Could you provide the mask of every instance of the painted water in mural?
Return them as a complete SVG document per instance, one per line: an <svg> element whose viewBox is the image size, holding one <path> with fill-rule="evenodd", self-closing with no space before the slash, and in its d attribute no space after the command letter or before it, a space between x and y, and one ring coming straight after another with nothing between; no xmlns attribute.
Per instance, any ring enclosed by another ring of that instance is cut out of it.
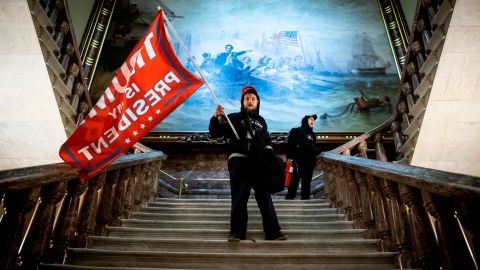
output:
<svg viewBox="0 0 480 270"><path fill-rule="evenodd" d="M240 111L240 89L248 83L257 87L261 100L260 114L267 120L270 131L287 131L291 128L299 125L303 115L316 113L319 117L315 128L317 132L365 131L380 124L389 118L399 83L397 72L376 1L333 0L329 1L304 0L290 1L268 0L263 1L165 0L161 2L167 13L171 15L172 23L227 113ZM215 109L215 102L205 85L159 125L154 131L183 131L200 132L208 130L208 122ZM171 36L171 42L184 65L193 72L197 72L178 42Z"/></svg>

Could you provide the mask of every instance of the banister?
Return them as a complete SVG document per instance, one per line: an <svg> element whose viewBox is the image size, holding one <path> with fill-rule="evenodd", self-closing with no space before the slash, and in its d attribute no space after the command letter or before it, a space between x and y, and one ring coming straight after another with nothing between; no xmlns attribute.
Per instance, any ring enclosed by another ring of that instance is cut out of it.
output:
<svg viewBox="0 0 480 270"><path fill-rule="evenodd" d="M18 191L37 186L41 186L74 179L78 176L79 172L78 170L64 163L55 163L57 164L52 164L28 167L10 170L0 171L0 191ZM152 152L131 155L126 155L122 156L105 169L109 171L137 165L166 159L166 155L160 151Z"/></svg>
<svg viewBox="0 0 480 270"><path fill-rule="evenodd" d="M350 156L341 155L331 152L324 152L320 155L320 159L324 162L344 167L373 176L391 181L446 197L456 197L468 201L480 201L480 178L478 177L464 175L425 168L395 163L387 162Z"/></svg>

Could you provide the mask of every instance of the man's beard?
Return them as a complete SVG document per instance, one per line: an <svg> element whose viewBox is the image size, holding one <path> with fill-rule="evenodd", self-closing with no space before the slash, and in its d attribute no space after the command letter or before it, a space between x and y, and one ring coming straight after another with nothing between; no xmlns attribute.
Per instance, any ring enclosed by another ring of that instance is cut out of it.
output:
<svg viewBox="0 0 480 270"><path fill-rule="evenodd" d="M256 112L256 107L255 109L251 109L247 107L246 109L245 107L245 110L248 116L253 116Z"/></svg>

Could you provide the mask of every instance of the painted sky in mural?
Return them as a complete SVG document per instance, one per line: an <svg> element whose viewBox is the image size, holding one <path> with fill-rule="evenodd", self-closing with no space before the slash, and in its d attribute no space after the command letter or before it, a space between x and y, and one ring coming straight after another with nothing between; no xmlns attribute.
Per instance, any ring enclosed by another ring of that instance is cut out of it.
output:
<svg viewBox="0 0 480 270"><path fill-rule="evenodd" d="M172 23L205 75L227 113L240 111L240 91L245 84L252 84L258 88L261 100L261 114L266 118L270 131L286 131L300 124L300 119L306 114L316 113L319 117L315 128L315 132L365 131L385 121L391 114L391 104L395 104L394 98L399 82L385 30L376 1L331 0L327 1L306 0L286 1L262 1L164 0L165 4L179 17L173 19ZM158 126L155 131L186 131L199 132L208 130L208 122L215 109L215 103L207 87L203 87ZM185 53L171 34L171 39L179 57L187 68L194 70ZM225 50L228 43L234 47L230 52ZM371 106L370 110L362 110L363 106Z"/></svg>

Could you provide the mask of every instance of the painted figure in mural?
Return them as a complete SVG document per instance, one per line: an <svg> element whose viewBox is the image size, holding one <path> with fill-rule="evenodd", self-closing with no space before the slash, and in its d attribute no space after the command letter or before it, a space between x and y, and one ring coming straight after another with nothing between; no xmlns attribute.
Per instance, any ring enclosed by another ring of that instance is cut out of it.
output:
<svg viewBox="0 0 480 270"><path fill-rule="evenodd" d="M189 71L193 73L197 72L196 71L196 69L190 58L187 58L186 61L185 68ZM196 60L195 56L192 56L193 61L197 62L196 61Z"/></svg>
<svg viewBox="0 0 480 270"><path fill-rule="evenodd" d="M369 112L372 108L379 108L381 110L386 108L391 113L393 109L388 96L380 96L377 98L368 98L362 90L360 90L361 96L354 97L354 102L348 104L341 113L334 115L329 114L324 112L321 116L320 114L320 119L325 119L337 117L350 113L354 112L356 107L356 112L365 113Z"/></svg>
<svg viewBox="0 0 480 270"><path fill-rule="evenodd" d="M247 50L236 52L233 51L233 47L230 43L225 46L225 52L219 53L215 59L215 63L217 68L222 76L226 79L233 80L240 79L242 72L243 67L243 63L238 59L238 55L239 56L251 51L252 50Z"/></svg>
<svg viewBox="0 0 480 270"><path fill-rule="evenodd" d="M362 95L354 98L355 103L357 107L360 112L365 111L369 111L370 108L382 107L386 107L391 113L392 109L392 106L390 102L390 98L387 96L381 96L378 98L372 98L370 99L366 97L362 90L360 90L360 91Z"/></svg>
<svg viewBox="0 0 480 270"><path fill-rule="evenodd" d="M204 52L202 55L203 59L201 65L200 63L200 68L204 71L204 75L208 78L213 76L215 72L215 61L212 57L211 59L211 54L207 52Z"/></svg>
<svg viewBox="0 0 480 270"><path fill-rule="evenodd" d="M224 136L227 140L228 150L229 154L228 161L228 166L230 174L231 202L230 233L228 239L229 242L236 242L246 239L246 233L248 217L248 212L247 205L252 187L255 191L255 197L262 216L263 226L266 240L286 240L288 237L281 230L272 200L271 195L264 186L260 185L260 180L256 171L251 169L256 167L253 163L255 158L251 154L252 135L261 132L265 134L266 138L270 138L267 129L267 125L263 117L259 115L260 99L255 87L251 86L247 86L242 89L241 104L241 110L237 113L231 113L228 116L236 131L240 139L238 139L225 119L223 106L218 105L213 117L210 119L209 130L212 137L218 138ZM265 147L267 149L271 149L271 142L267 141Z"/></svg>
<svg viewBox="0 0 480 270"><path fill-rule="evenodd" d="M304 72L313 70L313 66L306 63L305 62L303 56L299 55L296 55L294 58L293 69L296 71L302 71Z"/></svg>
<svg viewBox="0 0 480 270"><path fill-rule="evenodd" d="M292 160L294 170L286 198L287 200L291 200L295 199L300 180L301 178L301 200L310 200L311 183L313 172L316 165L316 157L320 152L319 148L316 145L316 139L313 131L314 123L317 118L317 115L313 115L307 115L302 118L300 127L294 128L291 129L288 136L287 151L286 155L287 159Z"/></svg>

